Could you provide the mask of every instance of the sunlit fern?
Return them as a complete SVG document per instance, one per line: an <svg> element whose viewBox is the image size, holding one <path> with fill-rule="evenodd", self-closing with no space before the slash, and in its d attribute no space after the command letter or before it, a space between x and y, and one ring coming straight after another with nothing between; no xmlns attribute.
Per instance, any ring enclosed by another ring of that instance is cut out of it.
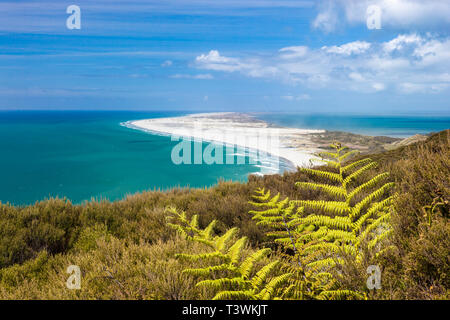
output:
<svg viewBox="0 0 450 320"><path fill-rule="evenodd" d="M313 190L319 190L334 200L291 200L287 198L280 200L280 194L271 197L270 192L263 189L257 190L252 203L257 208L251 212L258 225L265 225L272 230L266 234L274 238L275 242L281 244L284 248L293 250L294 254L291 259L295 260L309 277L311 281L322 282L323 288L318 298L331 299L337 299L345 297L360 298L364 295L350 290L333 290L334 279L330 272L337 264L343 263L342 255L353 256L357 263L361 263L364 254L361 246L365 245L370 250L377 252L383 249L382 242L391 232L389 221L392 197L384 197L392 187L394 183L384 182L390 174L382 173L368 179L362 179L367 176L367 172L377 166L376 162L368 158L344 165L343 162L357 152L348 150L338 144L333 144L334 152L325 152L321 154L323 160L333 171L307 168L299 169L303 172L328 183L302 182L296 182L297 187ZM315 214L306 214L312 210Z"/></svg>
<svg viewBox="0 0 450 320"><path fill-rule="evenodd" d="M237 299L264 300L281 298L286 288L285 284L292 274L287 272L280 272L280 261L267 258L271 255L271 249L266 248L255 251L247 249L247 237L237 237L238 229L233 227L220 236L215 235L214 231L217 221L213 221L204 229L199 228L197 214L189 220L184 212L178 213L175 209L169 208L168 225L190 240L201 242L210 248L203 253L197 254L180 253L176 255L177 259L182 259L197 263L201 260L207 262L208 266L203 268L190 268L183 270L183 273L202 278L208 278L198 282L195 286L208 288L215 291L214 300L229 299ZM270 262L262 264L262 260Z"/></svg>

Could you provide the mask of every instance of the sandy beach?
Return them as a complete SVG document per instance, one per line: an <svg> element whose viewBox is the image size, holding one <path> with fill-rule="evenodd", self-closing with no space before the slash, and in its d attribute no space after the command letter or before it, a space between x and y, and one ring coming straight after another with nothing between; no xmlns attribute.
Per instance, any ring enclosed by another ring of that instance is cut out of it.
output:
<svg viewBox="0 0 450 320"><path fill-rule="evenodd" d="M319 151L317 143L312 142L310 134L326 132L323 130L310 130L275 126L255 118L249 114L226 112L228 113L201 113L178 117L150 119L131 121L124 124L129 127L157 134L170 135L174 139L178 137L188 138L210 142L222 143L228 146L242 147L249 150L250 155L257 155L259 161L263 161L263 154L269 154L271 158L280 158L279 160L289 163L291 171L298 166L303 167L311 165L311 161L317 158L313 155Z"/></svg>

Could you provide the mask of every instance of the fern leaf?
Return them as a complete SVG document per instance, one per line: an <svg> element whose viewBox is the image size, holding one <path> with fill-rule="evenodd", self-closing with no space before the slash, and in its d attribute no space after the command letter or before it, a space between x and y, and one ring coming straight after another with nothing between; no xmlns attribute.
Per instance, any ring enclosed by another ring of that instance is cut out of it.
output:
<svg viewBox="0 0 450 320"><path fill-rule="evenodd" d="M247 237L243 237L238 240L230 247L228 251L228 255L230 256L232 264L233 263L237 263L240 259L242 252L243 249L247 243L248 239Z"/></svg>
<svg viewBox="0 0 450 320"><path fill-rule="evenodd" d="M370 250L374 249L375 246L382 241L388 237L392 234L393 230L387 230L387 231L380 234L373 239L369 242L368 247Z"/></svg>
<svg viewBox="0 0 450 320"><path fill-rule="evenodd" d="M315 190L321 190L327 193L332 196L339 197L345 197L347 193L345 189L341 187L328 185L326 184L321 184L306 182L298 182L294 185L308 189Z"/></svg>
<svg viewBox="0 0 450 320"><path fill-rule="evenodd" d="M363 225L366 220L377 214L384 208L390 204L392 200L392 196L382 201L374 204L369 208L365 214L358 218L358 220L353 223L353 228L355 233L359 233L362 228ZM354 219L355 216L352 212L352 217L351 215L350 219Z"/></svg>
<svg viewBox="0 0 450 320"><path fill-rule="evenodd" d="M213 300L256 300L254 293L251 291L221 291L214 296Z"/></svg>
<svg viewBox="0 0 450 320"><path fill-rule="evenodd" d="M338 182L342 182L342 177L340 174L324 171L307 168L300 168L300 171L306 173L322 178L326 178L333 181Z"/></svg>
<svg viewBox="0 0 450 320"><path fill-rule="evenodd" d="M218 238L216 242L216 246L217 250L222 251L224 251L227 247L230 242L235 235L237 234L238 230L237 228L230 228L225 234Z"/></svg>
<svg viewBox="0 0 450 320"><path fill-rule="evenodd" d="M222 253L217 251L217 252L206 253L202 254L177 254L176 253L175 258L185 260L191 261L206 260L211 260L217 258L223 259L224 260L228 262L228 256L223 254Z"/></svg>
<svg viewBox="0 0 450 320"><path fill-rule="evenodd" d="M347 158L352 155L358 154L360 152L356 150L352 150L352 151L347 152L344 154L339 156L338 159L341 162Z"/></svg>
<svg viewBox="0 0 450 320"><path fill-rule="evenodd" d="M352 173L348 176L342 181L344 187L346 187L352 180L356 179L364 173L369 170L377 166L377 163L375 162L371 162L356 171Z"/></svg>
<svg viewBox="0 0 450 320"><path fill-rule="evenodd" d="M288 279L292 276L292 273L286 273L273 278L270 281L267 285L257 296L257 298L264 300L268 300L274 297L275 295L276 290L282 285L286 283Z"/></svg>
<svg viewBox="0 0 450 320"><path fill-rule="evenodd" d="M193 215L191 219L190 226L193 228L197 229L199 228L199 224L198 215Z"/></svg>
<svg viewBox="0 0 450 320"><path fill-rule="evenodd" d="M240 266L239 268L240 272L244 278L249 278L250 274L251 273L255 263L260 260L269 255L271 251L272 250L268 248L264 248L257 251L251 255L246 259L244 261Z"/></svg>
<svg viewBox="0 0 450 320"><path fill-rule="evenodd" d="M349 193L347 199L347 203L351 203L349 202L357 195L361 192L367 189L372 187L378 183L380 181L387 178L389 175L389 173L382 173L374 177L365 183L359 186Z"/></svg>
<svg viewBox="0 0 450 320"><path fill-rule="evenodd" d="M251 280L253 287L258 288L260 288L264 282L268 279L269 275L279 266L280 262L279 260L275 260L261 268Z"/></svg>
<svg viewBox="0 0 450 320"><path fill-rule="evenodd" d="M214 234L214 229L218 223L217 220L214 220L204 229L203 234L205 235L206 239L212 239L212 238Z"/></svg>
<svg viewBox="0 0 450 320"><path fill-rule="evenodd" d="M215 279L211 280L211 279L201 281L196 284L196 286L201 287L209 288L217 290L224 290L230 288L235 288L244 289L248 288L251 283L247 280L245 280L239 277L234 277L236 278L223 278Z"/></svg>
<svg viewBox="0 0 450 320"><path fill-rule="evenodd" d="M341 300L351 298L355 299L362 300L366 299L364 295L354 291L348 290L335 290L331 291L324 291L320 293L319 297L320 299L335 300Z"/></svg>
<svg viewBox="0 0 450 320"><path fill-rule="evenodd" d="M311 200L293 200L297 205L301 206L315 210L321 210L329 213L342 215L351 213L351 209L346 202L338 201Z"/></svg>
<svg viewBox="0 0 450 320"><path fill-rule="evenodd" d="M371 158L366 158L359 160L352 163L348 165L341 168L341 172L344 174L348 173L350 171L356 167L360 165L361 165L373 162Z"/></svg>
<svg viewBox="0 0 450 320"><path fill-rule="evenodd" d="M182 273L189 274L195 276L202 276L204 277L209 275L214 272L219 271L230 271L234 272L236 270L235 267L234 267L229 264L221 264L221 265L205 267L206 268L188 268L182 271Z"/></svg>
<svg viewBox="0 0 450 320"><path fill-rule="evenodd" d="M355 205L354 210L354 214L358 214L361 210L361 209L367 205L375 199L380 197L388 190L394 186L394 183L386 183L381 187L376 190L367 196L362 200Z"/></svg>

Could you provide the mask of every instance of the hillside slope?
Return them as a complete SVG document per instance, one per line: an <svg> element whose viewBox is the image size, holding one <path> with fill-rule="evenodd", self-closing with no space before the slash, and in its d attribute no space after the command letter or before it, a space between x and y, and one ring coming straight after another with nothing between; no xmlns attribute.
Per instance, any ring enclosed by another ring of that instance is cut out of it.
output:
<svg viewBox="0 0 450 320"><path fill-rule="evenodd" d="M49 199L24 208L0 204L0 298L7 299L210 299L211 293L195 287L193 278L180 274L187 264L174 258L175 253L201 250L197 245L193 247L166 226L164 209L170 205L186 212L188 216L199 214L201 227L215 219L220 220L218 231L237 226L242 234L248 236L253 247L261 247L266 240L263 229L259 228L251 218L249 201L255 189L261 187L294 199L327 199L320 191L300 190L293 185L298 181L310 181L309 177L300 172L261 177L251 176L248 183L219 182L217 186L207 189L176 189L166 192L149 191L129 196L125 200L114 202L88 202L81 205L73 205L66 199ZM450 193L450 129L431 136L427 140L369 156L380 164L376 171L389 171L395 184L395 214L392 219L394 232L390 241L395 248L383 260L383 288L372 299L448 299L450 284L450 226L448 220ZM68 275L65 270L72 264L79 265L82 271L83 283L81 290L68 290L65 285ZM425 207L439 201L444 204L428 215ZM356 281L349 275L348 282Z"/></svg>

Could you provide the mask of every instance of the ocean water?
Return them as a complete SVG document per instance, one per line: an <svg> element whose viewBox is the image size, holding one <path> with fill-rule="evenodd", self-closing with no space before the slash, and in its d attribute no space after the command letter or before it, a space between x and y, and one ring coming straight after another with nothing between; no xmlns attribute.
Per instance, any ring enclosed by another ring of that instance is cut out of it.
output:
<svg viewBox="0 0 450 320"><path fill-rule="evenodd" d="M150 118L181 116L183 113L154 112L59 111L1 111L0 119L0 202L21 205L28 204L51 197L67 197L76 204L91 199L103 199L116 200L143 190L168 189L174 187L205 187L213 185L220 179L239 181L246 181L249 173L261 174L273 172L273 159L267 157L255 164L249 164L250 160L243 150L236 150L235 156L236 162L231 165L176 165L171 160L171 151L178 142L167 136L151 134L121 125L126 121ZM338 130L375 135L408 136L413 134L444 130L450 127L450 118L440 117L369 117L278 114L258 114L258 118L275 124L293 127ZM287 164L281 162L280 171L287 169ZM239 156L245 164L237 164ZM204 142L202 146L204 148L209 144Z"/></svg>
<svg viewBox="0 0 450 320"><path fill-rule="evenodd" d="M332 131L342 131L373 136L386 136L403 138L416 134L427 134L433 132L438 132L450 128L450 116L411 116L407 115L401 116L374 116L352 115L320 114L307 114L281 113L265 113L263 114L254 114L257 118L277 125L289 127L295 127L307 129L324 129Z"/></svg>
<svg viewBox="0 0 450 320"><path fill-rule="evenodd" d="M0 202L20 205L29 204L52 196L67 197L76 204L93 198L114 200L121 199L126 195L145 190L166 189L179 186L204 187L213 185L221 179L245 182L249 173L260 173L262 168L249 164L249 159L237 150L236 163L238 157L244 157L245 164L223 165L175 165L171 160L171 150L178 142L166 136L154 135L119 125L123 122L130 120L183 115L180 113L103 112L91 111L87 112L71 111L62 112L44 111L9 111L0 113ZM205 148L207 143L202 143Z"/></svg>

